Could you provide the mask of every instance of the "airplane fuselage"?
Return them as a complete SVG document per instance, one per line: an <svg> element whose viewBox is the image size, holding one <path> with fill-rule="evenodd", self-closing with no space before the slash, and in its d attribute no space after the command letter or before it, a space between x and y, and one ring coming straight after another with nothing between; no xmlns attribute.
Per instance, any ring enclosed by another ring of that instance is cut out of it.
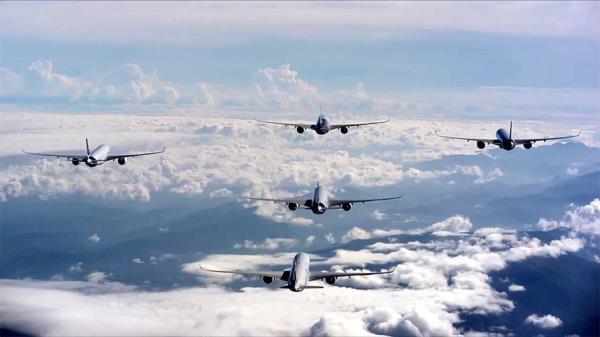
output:
<svg viewBox="0 0 600 337"><path fill-rule="evenodd" d="M502 128L496 131L496 138L498 139L500 148L509 151L515 148L515 142L511 139L510 134L504 129Z"/></svg>
<svg viewBox="0 0 600 337"><path fill-rule="evenodd" d="M110 148L108 145L102 144L92 151L90 153L85 163L87 166L92 167L103 164L106 160L107 159Z"/></svg>
<svg viewBox="0 0 600 337"><path fill-rule="evenodd" d="M328 119L328 118L323 115L320 115L317 120L316 124L314 125L314 129L317 134L322 135L327 134L330 130L330 123Z"/></svg>
<svg viewBox="0 0 600 337"><path fill-rule="evenodd" d="M288 280L288 285L289 289L295 292L299 292L303 290L307 285L310 279L310 270L309 272L310 260L309 255L305 253L298 253L294 258L292 266L290 272Z"/></svg>
<svg viewBox="0 0 600 337"><path fill-rule="evenodd" d="M328 203L328 198L327 191L323 188L321 186L317 186L315 189L313 196L313 199L311 203L311 209L314 214L323 214L327 210L329 202Z"/></svg>

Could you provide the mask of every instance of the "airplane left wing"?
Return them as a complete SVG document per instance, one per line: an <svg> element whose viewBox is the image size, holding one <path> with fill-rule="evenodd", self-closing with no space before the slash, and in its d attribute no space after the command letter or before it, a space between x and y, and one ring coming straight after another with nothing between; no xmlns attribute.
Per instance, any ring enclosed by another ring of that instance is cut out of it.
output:
<svg viewBox="0 0 600 337"><path fill-rule="evenodd" d="M301 197L287 198L278 199L270 198L260 198L246 197L244 198L250 200L267 201L271 201L275 203L296 204L300 207L306 208L310 207L308 205L313 201L307 196L299 196Z"/></svg>
<svg viewBox="0 0 600 337"><path fill-rule="evenodd" d="M316 126L313 124L302 123L290 122L280 122L263 120L259 120L255 118L254 120L257 122L264 123L280 125L295 127L301 127L307 129L312 129Z"/></svg>
<svg viewBox="0 0 600 337"><path fill-rule="evenodd" d="M475 142L479 141L483 142L487 144L499 144L499 140L495 139L472 138L462 137L448 136L439 134L436 129L435 134L437 136L443 138L453 139L471 141L475 141Z"/></svg>
<svg viewBox="0 0 600 337"><path fill-rule="evenodd" d="M62 154L54 153L45 153L29 152L23 149L21 149L23 153L28 154L42 156L54 157L59 158L66 158L69 160L75 159L82 160L82 161L87 159L87 156L85 155Z"/></svg>
<svg viewBox="0 0 600 337"><path fill-rule="evenodd" d="M106 161L113 160L120 158L133 157L144 156L148 155L157 154L163 153L166 149L166 147L163 147L163 149L159 151L147 152L143 153L125 154L113 155L109 155L107 156Z"/></svg>
<svg viewBox="0 0 600 337"><path fill-rule="evenodd" d="M254 271L232 270L222 270L212 269L206 268L199 264L200 269L205 271L219 273L234 274L248 276L253 276L268 277L281 280L287 281L289 276L289 272L283 271L284 272L266 271Z"/></svg>
<svg viewBox="0 0 600 337"><path fill-rule="evenodd" d="M394 197L381 198L369 199L339 199L341 200L335 199L329 199L329 208L341 207L341 205L345 204L362 203L378 201L392 200L401 198L404 196L398 196Z"/></svg>
<svg viewBox="0 0 600 337"><path fill-rule="evenodd" d="M515 144L519 144L534 143L540 141L557 140L561 139L565 139L577 137L582 133L580 132L579 132L575 135L564 136L556 137L537 138L527 139L514 139Z"/></svg>
<svg viewBox="0 0 600 337"><path fill-rule="evenodd" d="M385 274L389 274L395 271L395 267L390 270L379 272L310 272L310 281L318 280L323 279L330 277L336 277L334 278L340 277L363 276L372 275Z"/></svg>
<svg viewBox="0 0 600 337"><path fill-rule="evenodd" d="M330 129L339 129L345 127L357 127L366 125L381 124L386 123L390 121L389 117L388 119L380 121L369 122L359 123L338 124L332 124L330 127Z"/></svg>

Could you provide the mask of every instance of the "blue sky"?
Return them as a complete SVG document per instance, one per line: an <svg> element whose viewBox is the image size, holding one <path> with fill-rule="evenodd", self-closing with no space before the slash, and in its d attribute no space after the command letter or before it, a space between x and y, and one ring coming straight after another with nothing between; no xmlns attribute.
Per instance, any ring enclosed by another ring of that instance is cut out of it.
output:
<svg viewBox="0 0 600 337"><path fill-rule="evenodd" d="M9 77L31 75L30 64L40 61L51 61L54 73L101 83L101 78L127 64L136 64L146 73L154 75L177 91L178 97L168 103L188 103L196 96L198 83L205 83L214 90L229 91L229 96L239 97L239 90L248 91L255 83L260 69L290 65L300 78L324 92L354 89L360 82L371 95L398 96L406 92L429 90L466 90L482 87L510 87L599 90L600 84L600 31L594 23L600 11L596 3L537 2L533 3L305 3L120 3L103 4L63 3L5 3L1 4L3 29L0 33L2 99L4 103L57 101L66 97L53 90L42 92L26 78L26 84L12 91ZM66 94L70 105L78 100Z"/></svg>

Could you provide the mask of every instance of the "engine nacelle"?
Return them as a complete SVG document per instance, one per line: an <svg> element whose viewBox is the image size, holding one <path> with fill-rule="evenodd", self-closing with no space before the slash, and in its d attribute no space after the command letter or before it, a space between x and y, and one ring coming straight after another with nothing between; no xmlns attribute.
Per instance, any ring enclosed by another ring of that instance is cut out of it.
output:
<svg viewBox="0 0 600 337"><path fill-rule="evenodd" d="M72 160L72 164L76 166L80 164L80 160L76 158L75 158L73 159Z"/></svg>
<svg viewBox="0 0 600 337"><path fill-rule="evenodd" d="M126 161L126 158L125 157L122 157L118 158L118 164L123 165L125 165Z"/></svg>
<svg viewBox="0 0 600 337"><path fill-rule="evenodd" d="M347 134L349 130L348 127L344 126L345 127L341 127L340 130L342 134Z"/></svg>
<svg viewBox="0 0 600 337"><path fill-rule="evenodd" d="M531 149L533 144L531 143L524 143L523 146L525 149Z"/></svg>
<svg viewBox="0 0 600 337"><path fill-rule="evenodd" d="M485 142L481 141L477 141L477 147L480 149L484 149L486 145Z"/></svg>
<svg viewBox="0 0 600 337"><path fill-rule="evenodd" d="M335 284L336 278L332 276L328 277L325 278L326 283L331 285Z"/></svg>
<svg viewBox="0 0 600 337"><path fill-rule="evenodd" d="M350 211L352 208L352 204L350 203L346 203L342 204L342 207L344 211Z"/></svg>
<svg viewBox="0 0 600 337"><path fill-rule="evenodd" d="M266 276L262 276L262 281L266 284L271 284L273 281L273 277Z"/></svg>
<svg viewBox="0 0 600 337"><path fill-rule="evenodd" d="M305 129L305 128L301 126L297 126L296 131L297 129L297 132L301 134L304 133Z"/></svg>
<svg viewBox="0 0 600 337"><path fill-rule="evenodd" d="M296 203L288 203L288 206L289 210L294 211L298 208L298 204Z"/></svg>

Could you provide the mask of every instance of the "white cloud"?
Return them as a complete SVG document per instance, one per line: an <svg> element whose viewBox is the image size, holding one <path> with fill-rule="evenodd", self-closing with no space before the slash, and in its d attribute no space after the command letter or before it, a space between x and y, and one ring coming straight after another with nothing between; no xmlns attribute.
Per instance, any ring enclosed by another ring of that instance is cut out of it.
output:
<svg viewBox="0 0 600 337"><path fill-rule="evenodd" d="M275 250L281 248L291 248L297 244L297 240L288 238L267 238L261 243L256 243L250 240L245 240L242 244L236 243L234 248L239 248L243 247L247 249L258 249Z"/></svg>
<svg viewBox="0 0 600 337"><path fill-rule="evenodd" d="M314 242L316 238L316 236L314 235L309 235L308 237L307 235L305 242L305 246L311 246Z"/></svg>
<svg viewBox="0 0 600 337"><path fill-rule="evenodd" d="M336 240L333 234L332 233L328 233L324 235L325 240L330 244L334 244L336 241Z"/></svg>
<svg viewBox="0 0 600 337"><path fill-rule="evenodd" d="M536 314L532 314L526 318L525 323L526 323L545 329L552 329L562 325L562 320L555 316L549 314L542 316Z"/></svg>
<svg viewBox="0 0 600 337"><path fill-rule="evenodd" d="M524 286L516 284L512 284L508 286L508 291L513 292L524 292L526 290Z"/></svg>
<svg viewBox="0 0 600 337"><path fill-rule="evenodd" d="M376 220L379 221L381 221L387 219L387 215L386 213L379 210L380 209L375 209L372 214L371 217Z"/></svg>
<svg viewBox="0 0 600 337"><path fill-rule="evenodd" d="M589 204L582 206L578 206L571 204L569 210L567 210L565 215L561 221L549 220L543 218L539 219L537 226L543 230L546 231L561 227L570 228L580 232L596 235L600 235L600 199L594 199Z"/></svg>
<svg viewBox="0 0 600 337"><path fill-rule="evenodd" d="M189 3L177 3L167 7L160 4L116 3L105 6L94 4L86 6L75 3L43 3L33 13L27 6L17 3L4 5L2 18L4 25L2 36L15 37L40 38L63 41L97 41L113 43L139 43L201 45L219 45L231 43L246 43L257 40L289 39L308 39L322 41L336 41L408 38L413 30L438 31L464 31L532 36L587 37L598 37L600 31L595 24L598 13L597 7L590 3L483 3L475 5L468 3L450 4L440 3L403 2L399 3L318 3L270 4L250 3L235 4ZM189 33L182 35L181 30ZM178 20L169 20L175 16Z"/></svg>
<svg viewBox="0 0 600 337"><path fill-rule="evenodd" d="M93 283L102 283L106 282L107 277L111 276L110 275L104 272L96 271L93 272L87 275L87 278L88 282Z"/></svg>
<svg viewBox="0 0 600 337"><path fill-rule="evenodd" d="M89 241L93 243L97 243L101 240L100 236L96 233L93 234L87 238L87 241Z"/></svg>
<svg viewBox="0 0 600 337"><path fill-rule="evenodd" d="M131 261L134 263L139 264L141 264L145 262L140 258L135 258Z"/></svg>

